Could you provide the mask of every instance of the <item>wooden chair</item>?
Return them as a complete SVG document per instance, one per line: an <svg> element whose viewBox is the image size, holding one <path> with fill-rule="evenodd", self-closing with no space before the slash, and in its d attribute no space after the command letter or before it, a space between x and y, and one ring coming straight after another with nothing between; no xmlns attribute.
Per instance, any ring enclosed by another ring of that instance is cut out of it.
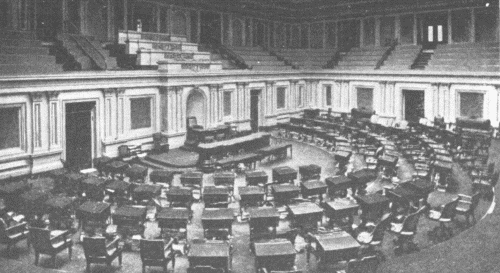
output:
<svg viewBox="0 0 500 273"><path fill-rule="evenodd" d="M92 263L102 264L104 263L110 267L113 260L118 257L120 267L122 263L122 248L118 245L119 241L118 237L111 242L106 245L106 238L102 237L83 237L83 246L87 264L86 269L87 272L90 272L90 267Z"/></svg>
<svg viewBox="0 0 500 273"><path fill-rule="evenodd" d="M475 214L475 210L479 204L480 198L481 197L480 192L478 192L471 196L460 194L459 193L459 198L458 203L455 209L456 210L456 214L465 216L468 225L472 225L471 224L476 222ZM472 218L473 222L470 222Z"/></svg>
<svg viewBox="0 0 500 273"><path fill-rule="evenodd" d="M29 230L30 236L29 240L33 246L35 253L35 265L38 265L39 258L40 254L43 254L52 256L52 263L55 268L55 259L57 254L67 248L69 254L69 258L71 261L73 243L69 235L69 231L51 231L47 229L44 229L32 227Z"/></svg>
<svg viewBox="0 0 500 273"><path fill-rule="evenodd" d="M388 213L383 215L379 223L375 226L371 232L365 231L360 232L357 237L356 240L362 245L362 249L364 253L373 253L380 257L380 260L384 260L384 257L382 251L375 251L375 247L382 245L383 239L385 234L385 230L389 227L392 219L392 214Z"/></svg>
<svg viewBox="0 0 500 273"><path fill-rule="evenodd" d="M165 272L167 272L167 267L169 262L172 261L172 269L175 270L175 253L172 248L174 241L173 237L165 247L164 240L146 240L142 239L140 242L140 254L142 262L142 272L145 273L146 269L146 266L150 266L163 267Z"/></svg>
<svg viewBox="0 0 500 273"><path fill-rule="evenodd" d="M20 241L28 238L29 232L27 226L27 222L22 223L9 227L8 227L4 220L5 219L0 218L0 243L7 244L7 254L10 255L11 247L15 245ZM30 247L30 242L27 240L27 246Z"/></svg>
<svg viewBox="0 0 500 273"><path fill-rule="evenodd" d="M400 254L399 250L404 251L414 250L417 249L417 245L412 241L417 232L417 228L420 217L423 211L427 208L424 206L414 213L410 214L406 217L402 223L394 224L396 223L391 223L390 231L396 234L397 238L394 242L396 246L395 250L396 254Z"/></svg>
<svg viewBox="0 0 500 273"><path fill-rule="evenodd" d="M433 210L429 211L429 218L430 220L439 222L440 225L433 230L428 232L430 236L436 235L438 239L446 239L451 238L452 234L451 228L446 226L447 223L451 223L453 221L456 214L456 209L459 198L457 200L449 203L444 206L441 211Z"/></svg>

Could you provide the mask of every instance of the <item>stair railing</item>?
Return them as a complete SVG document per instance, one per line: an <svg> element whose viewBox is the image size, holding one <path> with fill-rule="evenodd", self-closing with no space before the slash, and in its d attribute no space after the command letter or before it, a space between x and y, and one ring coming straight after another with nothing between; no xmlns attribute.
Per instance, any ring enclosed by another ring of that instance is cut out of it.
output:
<svg viewBox="0 0 500 273"><path fill-rule="evenodd" d="M100 69L105 70L108 68L107 61L106 63L106 58L90 41L87 37L80 35L70 35L73 39L80 47L94 62Z"/></svg>
<svg viewBox="0 0 500 273"><path fill-rule="evenodd" d="M277 59L278 60L284 62L285 65L290 66L294 69L298 69L298 66L293 64L293 63L288 60L282 56L276 53L275 51L265 47L263 47L264 50L268 52L269 52L270 55L276 57Z"/></svg>
<svg viewBox="0 0 500 273"><path fill-rule="evenodd" d="M380 68L384 63L398 44L398 40L397 39L393 39L390 44L389 47L384 53L377 63L375 69L380 69Z"/></svg>
<svg viewBox="0 0 500 273"><path fill-rule="evenodd" d="M210 39L210 40L212 48L217 51L220 55L226 58L232 59L238 67L245 69L252 69L252 67L246 64L243 58L237 54L232 50L228 47L224 45L219 41L216 39Z"/></svg>

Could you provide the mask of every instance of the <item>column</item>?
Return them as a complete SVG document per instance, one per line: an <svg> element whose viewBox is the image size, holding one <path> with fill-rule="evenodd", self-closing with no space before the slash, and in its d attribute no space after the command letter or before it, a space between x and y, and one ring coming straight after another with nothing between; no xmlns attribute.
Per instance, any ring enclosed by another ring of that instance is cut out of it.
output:
<svg viewBox="0 0 500 273"><path fill-rule="evenodd" d="M250 40L249 38L250 44L248 45L245 46L251 46L249 47L253 46L253 24L254 26L253 22L253 18L250 18L250 30L249 32L250 36Z"/></svg>
<svg viewBox="0 0 500 273"><path fill-rule="evenodd" d="M160 111L161 129L160 127L161 132L163 132L168 133L169 119L168 121L169 116L168 109L169 111L168 98L168 87L164 86L160 86L162 87L159 87L160 95Z"/></svg>
<svg viewBox="0 0 500 273"><path fill-rule="evenodd" d="M449 44L453 43L452 36L452 19L451 10L448 10L447 13L447 26L448 44Z"/></svg>
<svg viewBox="0 0 500 273"><path fill-rule="evenodd" d="M217 93L217 86L215 85L209 85L209 99L208 106L210 110L209 120L211 124L215 124L217 120L217 109L216 104L217 96L216 91Z"/></svg>
<svg viewBox="0 0 500 273"><path fill-rule="evenodd" d="M413 25L413 45L417 45L418 41L418 24L417 20L418 22L417 14L414 14Z"/></svg>
<svg viewBox="0 0 500 273"><path fill-rule="evenodd" d="M173 5L169 5L167 11L167 33L170 35L172 35L173 21Z"/></svg>
<svg viewBox="0 0 500 273"><path fill-rule="evenodd" d="M32 114L32 131L31 129L32 135L32 143L33 152L38 149L42 148L42 105L44 97L44 93L40 92L35 93L30 93L31 100L32 104L32 110L31 108Z"/></svg>
<svg viewBox="0 0 500 273"><path fill-rule="evenodd" d="M224 44L224 13L219 13L220 15L220 30L221 28L220 39L221 39L220 42L222 44Z"/></svg>
<svg viewBox="0 0 500 273"><path fill-rule="evenodd" d="M326 21L323 21L323 34L322 47L324 50L327 46L327 34Z"/></svg>
<svg viewBox="0 0 500 273"><path fill-rule="evenodd" d="M67 22L69 18L68 11L68 0L62 0L61 5L62 3L62 28L64 33L69 32L66 22ZM108 9L108 23L109 21L109 8ZM108 5L109 6L109 2Z"/></svg>
<svg viewBox="0 0 500 273"><path fill-rule="evenodd" d="M311 47L311 25L312 24L308 23L308 43L307 48L310 49Z"/></svg>
<svg viewBox="0 0 500 273"><path fill-rule="evenodd" d="M401 30L400 19L400 15L395 15L395 38L398 42L399 44L401 40L400 36Z"/></svg>
<svg viewBox="0 0 500 273"><path fill-rule="evenodd" d="M375 46L380 46L380 17L376 17L375 20Z"/></svg>
<svg viewBox="0 0 500 273"><path fill-rule="evenodd" d="M156 20L156 28L158 33L161 32L161 7L163 6L159 5L156 5L156 14L155 12ZM107 0L109 1L111 0Z"/></svg>
<svg viewBox="0 0 500 273"><path fill-rule="evenodd" d="M294 110L296 109L297 101L297 85L298 81L296 80L291 80L290 83L290 89L289 104L289 108L290 110Z"/></svg>
<svg viewBox="0 0 500 273"><path fill-rule="evenodd" d="M471 15L470 33L470 42L473 43L475 42L475 9L473 8L470 9Z"/></svg>
<svg viewBox="0 0 500 273"><path fill-rule="evenodd" d="M339 40L339 34L338 21L336 21L335 24L335 48L338 48L339 44L338 42Z"/></svg>
<svg viewBox="0 0 500 273"><path fill-rule="evenodd" d="M125 89L118 89L117 92L118 99L117 114L118 117L117 128L118 133L117 136L122 135L125 133L125 114L124 116L125 108Z"/></svg>
<svg viewBox="0 0 500 273"><path fill-rule="evenodd" d="M116 123L116 111L114 111L115 107L115 103L117 91L115 88L108 88L102 90L104 98L104 139L112 139L116 134L115 127L116 129L115 121Z"/></svg>
<svg viewBox="0 0 500 273"><path fill-rule="evenodd" d="M59 137L60 133L59 119L60 116L58 98L59 92L49 92L48 95L49 101L49 105L48 109L49 113L48 118L49 116L49 137L48 135L49 141L49 150L55 147L59 147L60 145Z"/></svg>
<svg viewBox="0 0 500 273"><path fill-rule="evenodd" d="M359 37L360 43L360 47L363 47L364 45L364 21L362 18L360 21L360 32L359 36L361 37Z"/></svg>
<svg viewBox="0 0 500 273"><path fill-rule="evenodd" d="M123 0L123 7L124 17L123 24L123 28L126 32L128 29L128 0Z"/></svg>
<svg viewBox="0 0 500 273"><path fill-rule="evenodd" d="M271 23L271 30L274 34L273 36L273 40L271 42L271 48L273 47L277 47L277 36L276 25L274 21L272 22Z"/></svg>
<svg viewBox="0 0 500 273"><path fill-rule="evenodd" d="M272 95L274 87L274 82L272 81L267 81L266 84L266 94L265 98L266 104L266 112L265 110L266 115L270 115L274 112L272 108L273 107L273 103Z"/></svg>
<svg viewBox="0 0 500 273"><path fill-rule="evenodd" d="M228 25L229 29L228 34L229 34L228 41L229 45L233 46L233 26L232 13L229 13L228 16L228 20L229 24Z"/></svg>
<svg viewBox="0 0 500 273"><path fill-rule="evenodd" d="M201 11L199 10L196 11L197 17L197 38L196 36L197 40L197 43L201 43Z"/></svg>
<svg viewBox="0 0 500 273"><path fill-rule="evenodd" d="M182 87L177 87L176 90L177 111L177 131L183 131L185 122L184 112L182 100Z"/></svg>
<svg viewBox="0 0 500 273"><path fill-rule="evenodd" d="M107 13L107 21L108 39L109 41L113 41L115 38L115 31L116 33L115 26L116 17L115 14L115 7L112 0L107 0L107 8L108 6Z"/></svg>

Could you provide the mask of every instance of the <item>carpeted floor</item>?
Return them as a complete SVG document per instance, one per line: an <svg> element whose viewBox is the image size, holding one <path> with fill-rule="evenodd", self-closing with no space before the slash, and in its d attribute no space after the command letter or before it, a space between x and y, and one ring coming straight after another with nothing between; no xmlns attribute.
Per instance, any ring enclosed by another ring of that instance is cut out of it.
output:
<svg viewBox="0 0 500 273"><path fill-rule="evenodd" d="M67 251L57 255L57 265L55 270L48 268L50 263L48 257L42 256L40 266L33 266L34 256L33 251L27 248L25 242L21 242L14 250L16 258L7 258L5 248L0 248L0 272L83 272L85 268L85 258L81 245L75 244L72 261L68 260ZM275 162L262 162L258 168L264 170L271 176L271 169L277 166L285 165L298 169L298 166L313 163L322 167L322 179L331 176L335 173L335 162L328 152L308 144L293 142L293 158ZM249 249L249 236L248 223L238 218L233 224L233 236L232 243L235 248L232 265L233 272L255 272L254 263L254 258ZM139 252L129 251L124 254L123 266L119 268L116 260L111 267L96 265L92 266L92 272L142 272ZM297 268L306 272L332 272L332 270L345 268L345 264L338 264L323 270L318 268L314 258L312 258L310 264L306 263L306 254L302 251L306 243L298 236L296 243L296 248L299 252L296 259ZM422 251L439 247L428 239L427 232L435 227L436 223L422 217L418 227L419 233L415 239ZM188 235L190 239L203 237L203 231L201 223L202 203L194 203L193 208L194 214L192 222L188 225ZM386 233L382 249L387 258L386 264L391 265L398 264L398 261L407 257L394 257L392 239L394 238L390 233ZM453 176L458 183L458 193L470 194L470 179L455 165ZM398 176L402 181L411 176L412 168L405 160L400 160ZM176 262L175 272L186 272L188 265L187 256L178 256ZM154 237L159 231L156 222L147 222L146 227L146 236ZM490 202L482 200L476 213L478 220L484 215L489 207ZM361 156L353 156L351 162L353 170L363 167L364 163ZM370 192L378 190L383 186L379 178L367 186ZM453 227L456 238L460 238L460 234L466 228L458 222ZM236 195L238 186L244 186L244 176L238 176L235 185ZM204 175L204 185L213 185L212 175ZM492 154L497 154L500 149L500 144L496 141L492 148ZM237 214L238 210L238 202L233 202L230 206ZM175 175L173 185L180 185L179 176ZM396 268L389 272L405 272L405 268ZM150 268L147 272L160 272L162 268ZM288 222L282 220L279 228L283 228ZM78 241L78 232L74 237L74 241ZM152 207L148 213L155 213ZM355 224L360 221L356 217ZM173 272L170 265L169 272ZM458 260L461 254L457 253Z"/></svg>

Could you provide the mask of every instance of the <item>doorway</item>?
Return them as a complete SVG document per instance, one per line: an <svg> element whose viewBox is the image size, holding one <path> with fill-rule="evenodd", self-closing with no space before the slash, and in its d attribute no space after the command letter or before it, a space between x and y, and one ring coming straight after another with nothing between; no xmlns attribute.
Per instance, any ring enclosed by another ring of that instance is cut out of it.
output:
<svg viewBox="0 0 500 273"><path fill-rule="evenodd" d="M45 1L41 4L37 5L37 11L36 22L37 34L39 39L49 41L54 40L58 32L62 30L63 23L62 12L62 0L54 0L52 1Z"/></svg>
<svg viewBox="0 0 500 273"><path fill-rule="evenodd" d="M250 111L251 124L251 128L252 132L258 132L259 130L259 107L260 95L261 91L259 90L251 90Z"/></svg>
<svg viewBox="0 0 500 273"><path fill-rule="evenodd" d="M80 170L90 168L92 167L93 149L94 138L95 102L83 102L79 103L69 103L65 105L66 115L66 165L69 169Z"/></svg>
<svg viewBox="0 0 500 273"><path fill-rule="evenodd" d="M221 39L221 17L219 14L210 12L201 12L200 20L201 18L200 27L200 42L205 44L209 44L215 42L220 43Z"/></svg>
<svg viewBox="0 0 500 273"><path fill-rule="evenodd" d="M403 102L404 112L404 119L408 121L418 122L420 118L425 118L425 96L424 91L418 90L403 90L403 96L404 104Z"/></svg>
<svg viewBox="0 0 500 273"><path fill-rule="evenodd" d="M423 17L422 27L421 32L422 30L422 40L424 48L433 49L439 44L444 44L448 43L448 28L447 13L434 13L432 14L428 14Z"/></svg>

